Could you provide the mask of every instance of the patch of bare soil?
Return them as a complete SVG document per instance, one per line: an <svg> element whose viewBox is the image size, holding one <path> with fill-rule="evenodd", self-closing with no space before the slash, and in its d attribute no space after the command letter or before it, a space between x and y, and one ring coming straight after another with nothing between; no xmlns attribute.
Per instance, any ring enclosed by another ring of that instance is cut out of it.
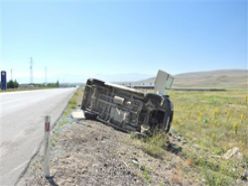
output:
<svg viewBox="0 0 248 186"><path fill-rule="evenodd" d="M174 137L170 136L172 143L167 148L166 155L162 158L156 158L148 154L133 144L132 139L129 134L118 131L97 121L84 120L79 122L73 122L65 126L62 131L52 137L51 143L50 164L52 178L48 179L44 178L42 167L42 149L35 159L31 163L26 173L18 185L55 185L66 186L109 185L115 186L120 185L196 185L202 185L203 181L199 177L192 169L190 163L180 157L180 149L174 147L182 145L181 141Z"/></svg>

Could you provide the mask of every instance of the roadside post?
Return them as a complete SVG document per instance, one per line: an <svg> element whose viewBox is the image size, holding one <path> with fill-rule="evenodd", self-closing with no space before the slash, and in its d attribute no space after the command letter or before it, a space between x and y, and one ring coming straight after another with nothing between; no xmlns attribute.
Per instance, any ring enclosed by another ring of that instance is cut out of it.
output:
<svg viewBox="0 0 248 186"><path fill-rule="evenodd" d="M50 116L45 116L45 127L44 125L45 129L44 142L44 175L46 178L50 178L49 162L49 145L50 129Z"/></svg>

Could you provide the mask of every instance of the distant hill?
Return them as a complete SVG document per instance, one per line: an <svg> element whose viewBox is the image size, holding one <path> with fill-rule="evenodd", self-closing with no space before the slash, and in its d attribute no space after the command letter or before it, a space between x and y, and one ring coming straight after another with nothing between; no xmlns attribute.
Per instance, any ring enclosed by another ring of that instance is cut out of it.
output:
<svg viewBox="0 0 248 186"><path fill-rule="evenodd" d="M174 78L173 88L248 88L248 70L218 70L214 71L194 72L188 73L178 74L174 76L175 80ZM155 77L153 77L148 79L134 82L134 84L143 84L150 85L154 83L155 79Z"/></svg>

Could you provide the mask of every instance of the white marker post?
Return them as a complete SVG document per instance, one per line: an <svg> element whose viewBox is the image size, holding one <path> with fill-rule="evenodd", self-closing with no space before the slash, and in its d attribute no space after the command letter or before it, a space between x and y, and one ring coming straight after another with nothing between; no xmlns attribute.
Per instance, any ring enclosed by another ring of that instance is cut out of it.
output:
<svg viewBox="0 0 248 186"><path fill-rule="evenodd" d="M50 128L50 116L45 116L45 128L44 143L44 175L47 179L48 178L50 177L49 162L49 144Z"/></svg>

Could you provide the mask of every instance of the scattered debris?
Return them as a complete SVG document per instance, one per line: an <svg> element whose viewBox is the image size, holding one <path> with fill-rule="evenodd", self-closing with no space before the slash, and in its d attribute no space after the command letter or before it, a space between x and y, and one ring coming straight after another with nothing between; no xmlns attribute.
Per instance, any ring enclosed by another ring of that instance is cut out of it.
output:
<svg viewBox="0 0 248 186"><path fill-rule="evenodd" d="M132 163L138 166L139 164L138 160L136 158L132 158Z"/></svg>
<svg viewBox="0 0 248 186"><path fill-rule="evenodd" d="M84 111L80 110L76 110L78 111L73 111L71 115L73 119L81 120L85 119L85 116Z"/></svg>
<svg viewBox="0 0 248 186"><path fill-rule="evenodd" d="M242 155L238 147L233 147L233 148L228 150L223 156L223 158L227 160L231 158L242 159Z"/></svg>

